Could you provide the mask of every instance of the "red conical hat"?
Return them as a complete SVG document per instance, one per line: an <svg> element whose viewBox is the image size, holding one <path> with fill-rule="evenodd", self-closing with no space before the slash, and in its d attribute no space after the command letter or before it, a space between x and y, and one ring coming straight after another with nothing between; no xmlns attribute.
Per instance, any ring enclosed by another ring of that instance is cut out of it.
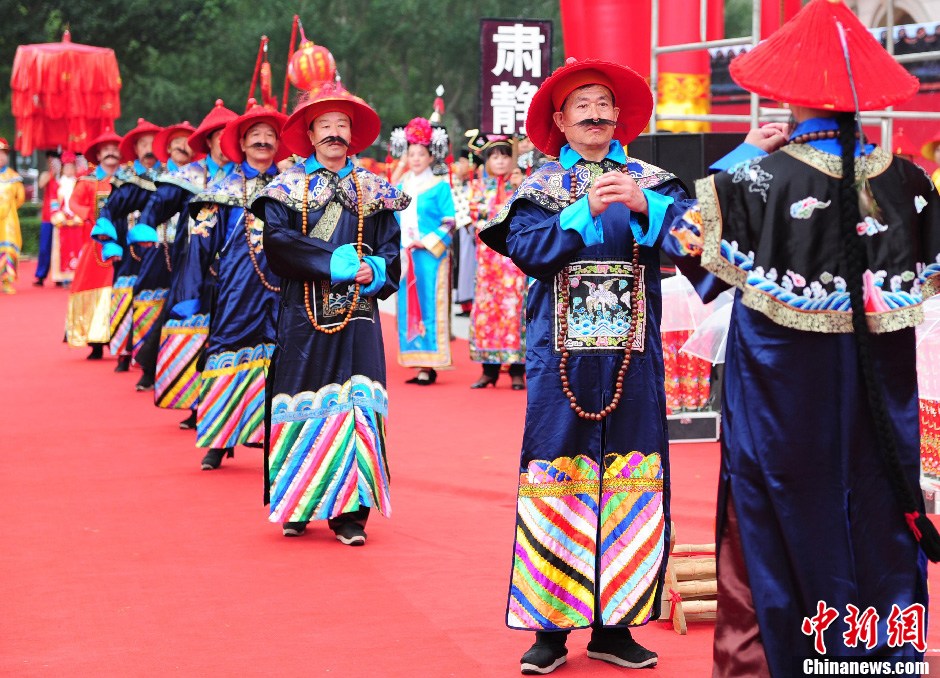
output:
<svg viewBox="0 0 940 678"><path fill-rule="evenodd" d="M191 149L196 153L208 154L209 150L206 138L215 131L223 128L229 122L238 117L237 113L225 107L222 99L217 99L214 107L206 116L189 138L188 142Z"/></svg>
<svg viewBox="0 0 940 678"><path fill-rule="evenodd" d="M153 151L160 162L165 164L169 159L170 155L168 149L169 143L175 138L181 136L189 137L195 129L187 120L180 123L166 127L154 137L153 146ZM197 152L191 160L196 160L201 156Z"/></svg>
<svg viewBox="0 0 940 678"><path fill-rule="evenodd" d="M118 135L112 130L107 130L93 140L83 152L83 155L91 162L96 163L99 150L104 144L113 143L120 145L122 141L122 137Z"/></svg>
<svg viewBox="0 0 940 678"><path fill-rule="evenodd" d="M135 150L135 144L139 138L148 134L155 135L164 129L147 121L143 118L139 118L136 127L125 134L120 144L121 162L130 162L138 159Z"/></svg>
<svg viewBox="0 0 940 678"><path fill-rule="evenodd" d="M840 0L812 0L794 17L752 50L732 60L729 73L739 85L762 96L790 104L846 112L855 110L845 58L837 26L837 20L844 26L860 110L876 110L900 103L912 97L919 89L919 81L893 59L846 5Z"/></svg>
<svg viewBox="0 0 940 678"><path fill-rule="evenodd" d="M301 102L285 124L283 132L283 141L292 152L305 158L314 154L314 149L307 134L311 124L318 116L331 112L340 112L346 114L351 119L351 140L347 152L347 156L356 155L372 144L379 135L381 124L378 114L363 100L339 86L328 84L320 88L309 100Z"/></svg>
<svg viewBox="0 0 940 678"><path fill-rule="evenodd" d="M526 121L526 133L534 145L546 155L557 156L566 139L553 120L553 113L560 110L564 101L571 92L580 87L593 84L603 85L613 92L615 105L620 111L613 137L625 145L636 138L648 125L653 106L652 93L644 77L623 65L595 59L577 59L569 57L564 66L557 69L544 81L532 98Z"/></svg>
<svg viewBox="0 0 940 678"><path fill-rule="evenodd" d="M277 111L266 108L258 104L255 99L249 99L249 107L246 113L231 120L225 125L221 142L221 150L228 159L235 162L241 162L245 160L245 154L241 149L240 142L249 128L259 123L269 123L274 129L280 140L284 124L287 120L287 116ZM288 154L284 149L284 145L280 144L274 161L278 161L285 158Z"/></svg>

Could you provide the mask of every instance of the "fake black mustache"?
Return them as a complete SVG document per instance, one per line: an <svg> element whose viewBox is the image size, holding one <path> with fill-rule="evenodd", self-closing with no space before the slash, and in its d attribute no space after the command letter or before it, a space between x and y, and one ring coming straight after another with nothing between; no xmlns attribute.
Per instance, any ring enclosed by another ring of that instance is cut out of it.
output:
<svg viewBox="0 0 940 678"><path fill-rule="evenodd" d="M184 148L173 148L175 149L170 149L170 152L174 152L182 154L187 158L189 158L191 153Z"/></svg>
<svg viewBox="0 0 940 678"><path fill-rule="evenodd" d="M616 126L616 121L602 118L593 118L591 119L584 119L574 124L573 126L589 127L602 126L609 126L613 127Z"/></svg>
<svg viewBox="0 0 940 678"><path fill-rule="evenodd" d="M340 143L348 148L349 142L341 137L337 136L327 136L316 145L322 145L335 142Z"/></svg>
<svg viewBox="0 0 940 678"><path fill-rule="evenodd" d="M120 158L118 155L112 154L108 154L104 156L103 156L101 160L101 162L103 162L108 160L112 160L116 162L120 162Z"/></svg>
<svg viewBox="0 0 940 678"><path fill-rule="evenodd" d="M273 151L275 149L274 145L266 142L257 142L252 144L247 147L258 150L269 150Z"/></svg>
<svg viewBox="0 0 940 678"><path fill-rule="evenodd" d="M156 155L151 152L149 152L144 155L142 159L146 160L150 160L151 159L156 160Z"/></svg>

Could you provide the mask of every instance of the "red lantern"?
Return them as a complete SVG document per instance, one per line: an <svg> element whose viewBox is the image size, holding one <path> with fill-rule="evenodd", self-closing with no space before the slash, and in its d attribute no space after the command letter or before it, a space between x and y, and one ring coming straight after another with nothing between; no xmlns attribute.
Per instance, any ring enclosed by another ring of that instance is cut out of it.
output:
<svg viewBox="0 0 940 678"><path fill-rule="evenodd" d="M336 65L333 56L329 50L322 46L316 45L311 41L304 41L290 59L288 66L288 76L291 82L299 89L309 91L325 82L334 80L336 72Z"/></svg>

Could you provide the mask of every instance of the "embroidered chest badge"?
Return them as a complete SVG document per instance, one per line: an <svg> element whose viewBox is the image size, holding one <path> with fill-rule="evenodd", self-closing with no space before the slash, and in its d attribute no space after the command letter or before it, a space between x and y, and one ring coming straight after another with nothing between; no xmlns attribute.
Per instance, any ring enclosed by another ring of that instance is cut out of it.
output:
<svg viewBox="0 0 940 678"><path fill-rule="evenodd" d="M567 268L569 287L568 331L566 336L562 337L557 316L554 323L554 340L556 350L583 351L600 351L623 350L630 328L632 303L637 303L637 329L634 335L633 351L645 351L645 293L644 266L639 266L639 282L643 297L635 300L631 299L634 273L632 263L619 261L581 261L570 264ZM559 276L555 282L555 307L560 305Z"/></svg>
<svg viewBox="0 0 940 678"><path fill-rule="evenodd" d="M857 232L859 236L873 236L879 233L886 231L888 227L870 216L869 216L857 224Z"/></svg>
<svg viewBox="0 0 940 678"><path fill-rule="evenodd" d="M831 201L823 202L814 197L810 196L794 203L790 207L790 214L793 219L809 219L815 210L821 210L831 206Z"/></svg>
<svg viewBox="0 0 940 678"><path fill-rule="evenodd" d="M927 205L927 200L921 195L916 195L914 202L916 211L919 215Z"/></svg>

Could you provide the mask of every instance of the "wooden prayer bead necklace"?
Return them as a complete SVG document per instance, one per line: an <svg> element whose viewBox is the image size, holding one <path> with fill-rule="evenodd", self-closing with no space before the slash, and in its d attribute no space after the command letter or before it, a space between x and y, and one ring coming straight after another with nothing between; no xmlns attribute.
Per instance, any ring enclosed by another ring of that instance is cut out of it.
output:
<svg viewBox="0 0 940 678"><path fill-rule="evenodd" d="M839 135L839 130L825 130L827 131L811 132L794 137L789 140L789 143L794 144L803 144L812 141L827 139L837 139ZM859 137L858 133L855 133L856 138Z"/></svg>
<svg viewBox="0 0 940 678"><path fill-rule="evenodd" d="M131 256L135 261L140 262L142 261L141 257L139 257L136 253L132 244L128 244L128 248Z"/></svg>
<svg viewBox="0 0 940 678"><path fill-rule="evenodd" d="M165 261L167 268L168 272L172 272L172 267L169 249L169 244L167 238L167 227L168 226L164 225L164 229L161 238L161 245L163 249Z"/></svg>
<svg viewBox="0 0 940 678"><path fill-rule="evenodd" d="M344 319L339 325L329 328L323 328L317 323L315 315L311 307L311 291L313 283L308 281L304 283L304 300L307 316L313 328L326 334L334 334L344 329L351 320L359 301L361 290L360 282L355 283L352 301L347 310ZM358 176L354 168L351 174L355 188L358 201L358 217L356 250L360 263L364 260L362 252L364 225L364 201ZM308 199L310 176L305 174L302 207L302 231L304 236L308 236Z"/></svg>
<svg viewBox="0 0 940 678"><path fill-rule="evenodd" d="M255 218L248 208L248 184L249 180L246 176L243 183L244 189L244 231L250 259L259 280L266 289L275 293L280 293L280 287L270 284L267 280L257 261L253 248L251 240L251 232Z"/></svg>
<svg viewBox="0 0 940 678"><path fill-rule="evenodd" d="M559 282L561 302L557 311L562 344L559 371L563 391L571 406L579 418L596 421L601 421L617 408L622 397L625 376L630 365L638 318L638 308L640 301L639 244L634 240L632 259L632 269L633 279L632 286L630 327L624 349L624 355L615 382L615 391L610 403L598 412L587 412L578 404L576 396L571 389L567 371L567 364L570 354L564 344L568 331L568 314L570 302L570 288L569 277L566 269L562 269ZM569 198L570 203L575 203L577 190L577 175L572 171Z"/></svg>

